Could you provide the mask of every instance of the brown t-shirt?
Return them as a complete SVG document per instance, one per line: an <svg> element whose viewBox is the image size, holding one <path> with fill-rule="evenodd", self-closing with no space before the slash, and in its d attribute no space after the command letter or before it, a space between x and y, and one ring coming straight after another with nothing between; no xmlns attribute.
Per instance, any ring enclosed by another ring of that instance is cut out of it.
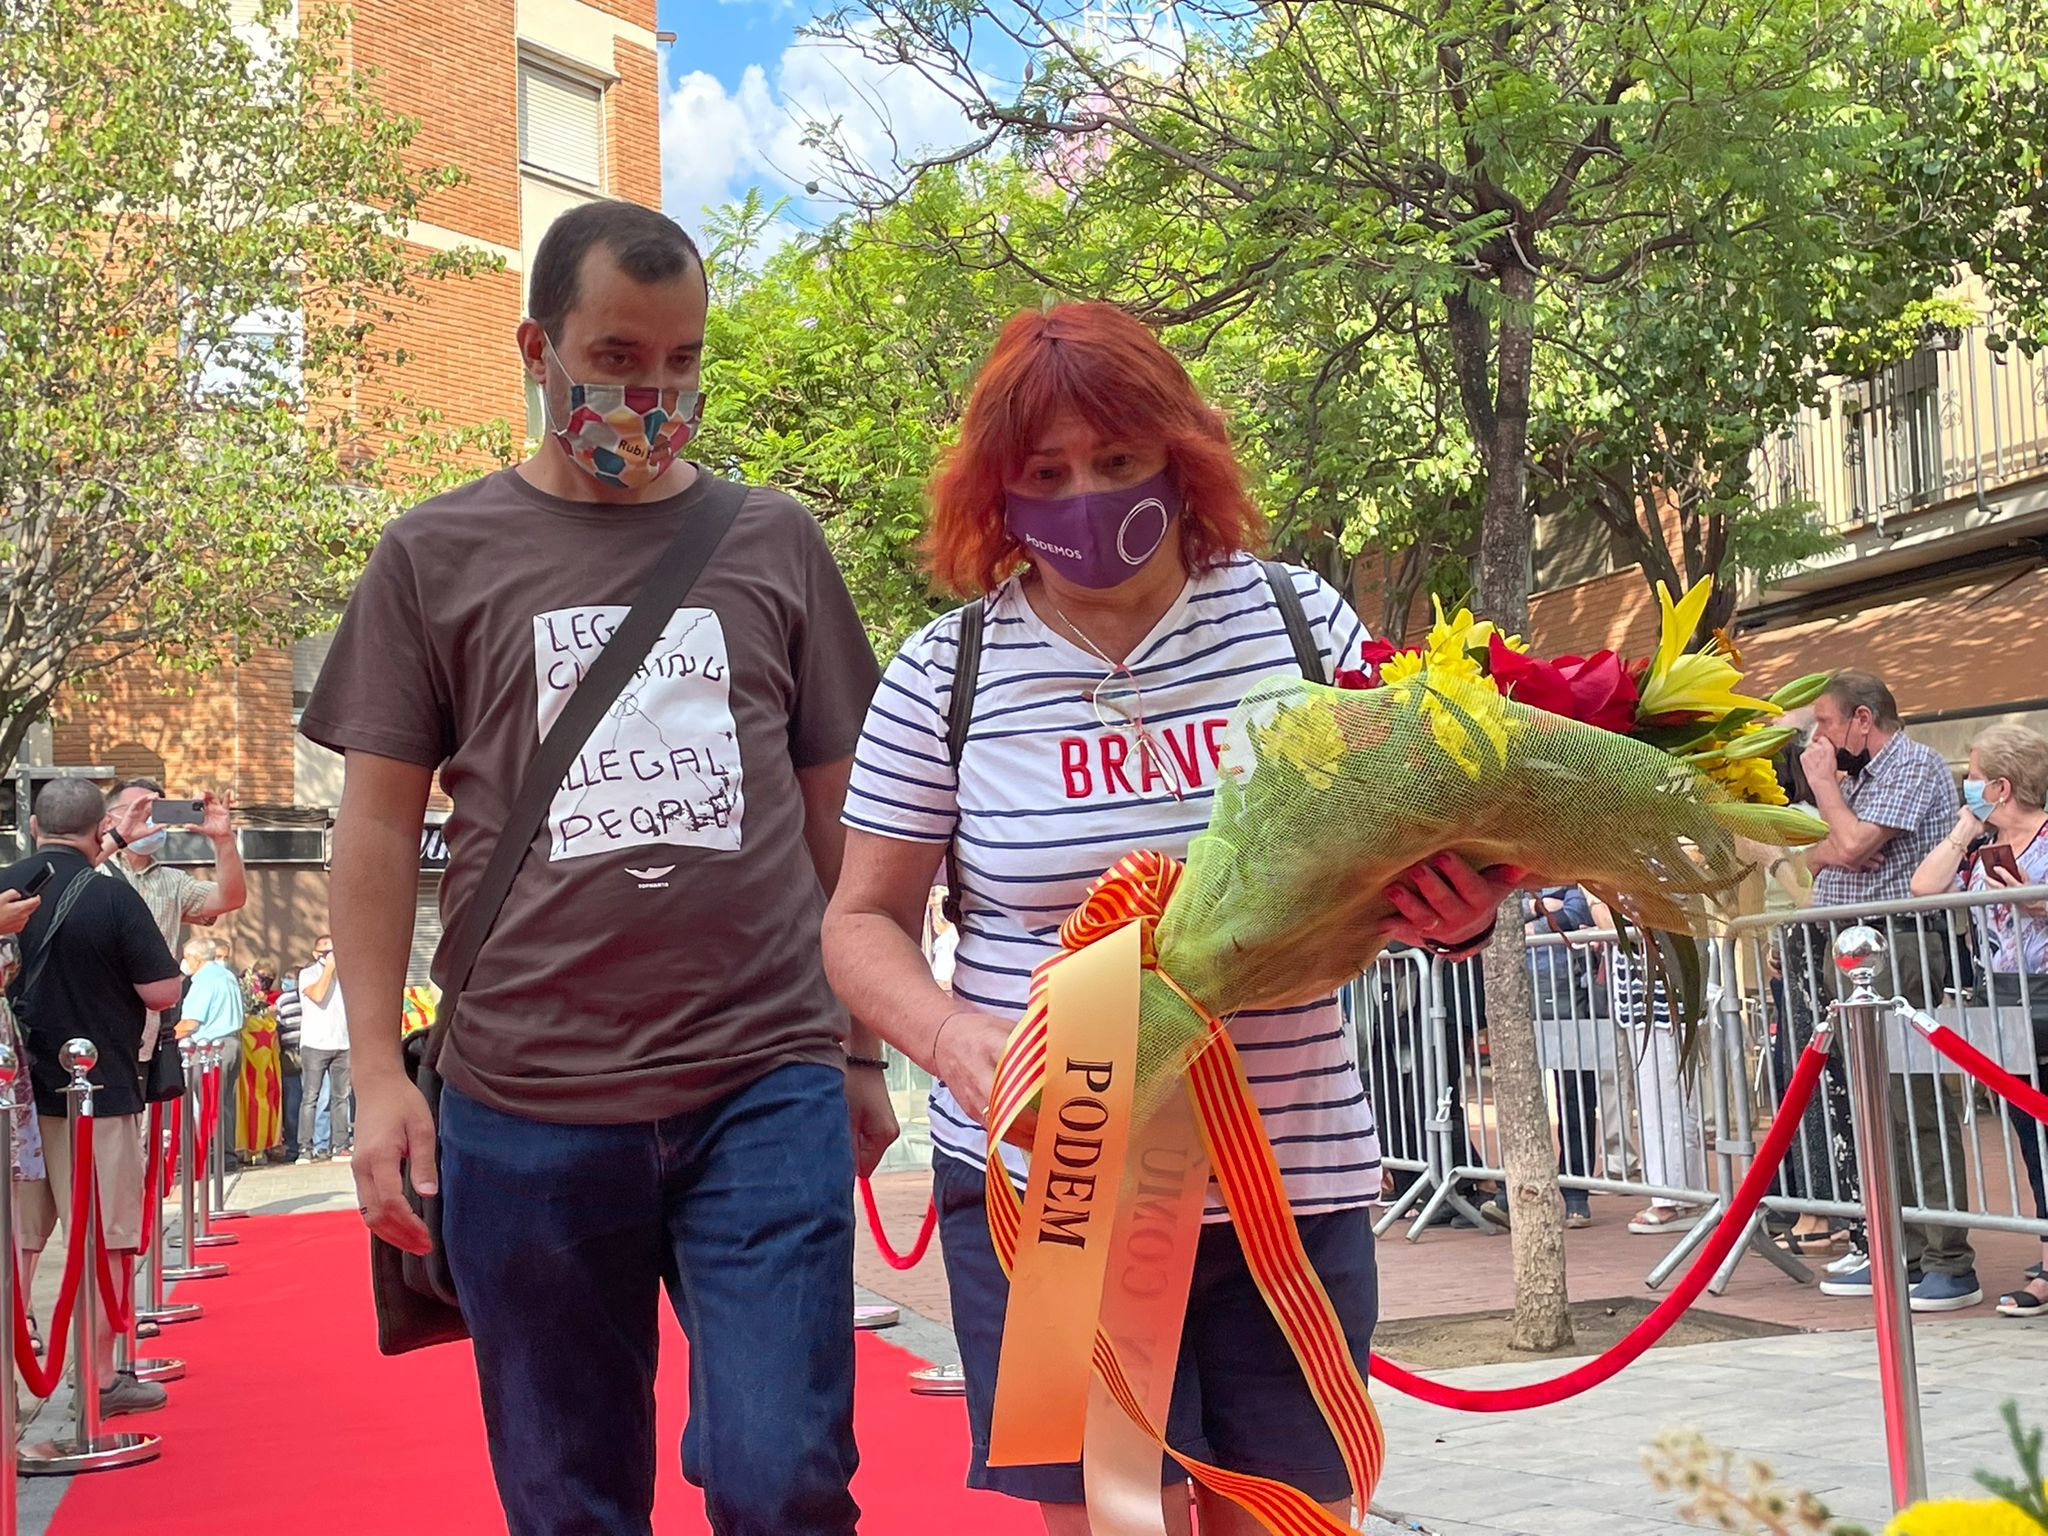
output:
<svg viewBox="0 0 2048 1536"><path fill-rule="evenodd" d="M824 979L818 939L824 897L808 853L796 771L850 756L879 674L863 630L815 519L786 495L755 488L707 568L568 774L479 958L440 1063L445 1078L486 1105L543 1120L610 1124L658 1118L701 1106L786 1063L836 1063L847 1019ZM441 904L445 931L457 931L539 739L630 605L652 563L705 498L706 479L662 502L626 507L569 502L544 494L507 469L414 508L386 529L350 602L300 727L316 743L438 767L452 805Z"/></svg>

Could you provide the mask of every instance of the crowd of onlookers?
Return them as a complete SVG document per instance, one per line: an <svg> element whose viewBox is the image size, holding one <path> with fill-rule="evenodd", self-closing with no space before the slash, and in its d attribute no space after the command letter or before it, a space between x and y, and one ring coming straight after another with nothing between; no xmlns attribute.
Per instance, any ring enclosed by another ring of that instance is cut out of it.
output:
<svg viewBox="0 0 2048 1536"><path fill-rule="evenodd" d="M162 860L174 814L154 780L123 780L106 790L84 778L62 777L45 784L34 799L28 857L0 870L0 973L6 985L0 1032L22 1068L9 1121L22 1283L29 1288L48 1241L68 1220L72 1173L68 1041L92 1045L92 1154L99 1218L118 1284L130 1286L145 1223L146 1127L151 1106L175 1104L185 1092L187 1059L219 1063L223 1082L216 1134L225 1153L242 1164L349 1156L351 1111L346 1020L329 938L316 939L304 967L281 977L263 960L236 969L230 942L206 930L245 904L246 886L228 802L208 795L177 804L177 816L213 844L214 863L206 878ZM100 1338L101 1412L110 1416L149 1411L165 1402L164 1387L115 1370L111 1333ZM43 1343L31 1314L31 1342Z"/></svg>

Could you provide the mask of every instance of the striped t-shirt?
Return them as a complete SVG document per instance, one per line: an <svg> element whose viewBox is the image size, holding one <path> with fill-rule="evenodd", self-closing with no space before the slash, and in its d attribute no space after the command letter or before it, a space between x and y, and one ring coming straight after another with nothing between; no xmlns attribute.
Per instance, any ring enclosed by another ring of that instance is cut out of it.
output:
<svg viewBox="0 0 2048 1536"><path fill-rule="evenodd" d="M957 612L941 616L906 642L887 670L858 744L844 818L850 828L937 845L957 836L963 915L952 986L958 999L1004 1017L1022 1015L1033 968L1058 950L1058 928L1094 879L1126 852L1146 847L1183 857L1192 838L1206 827L1220 746L1230 714L1257 681L1300 669L1263 571L1248 554L1199 572L1128 659L1153 751L1139 750L1133 728L1108 711L1106 726L1088 696L1108 670L1104 662L1037 618L1014 577L988 597L974 716L957 777L947 758L946 733L961 628ZM1369 1204L1380 1191L1380 1154L1373 1118L1335 998L1302 1007L1240 1014L1230 1024L1295 1209L1304 1214ZM1288 568L1328 668L1357 667L1366 631L1338 593L1307 569ZM985 1134L940 1084L931 1097L931 1133L936 1152L979 1165L987 1155ZM1212 1189L1208 1220L1226 1219ZM1022 1171L1021 1153L1005 1148L1013 1173Z"/></svg>

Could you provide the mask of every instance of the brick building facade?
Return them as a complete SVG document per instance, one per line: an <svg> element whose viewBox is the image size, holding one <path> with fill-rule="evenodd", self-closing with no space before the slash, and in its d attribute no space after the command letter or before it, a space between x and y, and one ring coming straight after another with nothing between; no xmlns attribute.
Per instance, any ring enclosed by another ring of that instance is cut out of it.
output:
<svg viewBox="0 0 2048 1536"><path fill-rule="evenodd" d="M375 344L407 353L405 364L365 380L362 387L437 408L450 428L501 421L532 435L535 404L517 362L512 335L522 314L526 264L550 222L564 210L601 195L660 205L660 69L654 0L353 0L348 55L358 69L372 70L386 106L420 123L409 157L417 167L457 165L465 181L430 197L406 235L418 252L478 246L503 263L500 271L429 285ZM170 793L232 792L242 807L243 848L250 872L249 906L219 928L236 939L235 958L299 963L326 919L325 830L339 791L339 760L296 741L295 717L325 652L318 638L199 674L140 660L91 674L61 696L29 761L161 778ZM416 974L435 938L436 852L424 852ZM204 861L206 844L178 835L168 856ZM253 19L255 0L233 0L237 12Z"/></svg>

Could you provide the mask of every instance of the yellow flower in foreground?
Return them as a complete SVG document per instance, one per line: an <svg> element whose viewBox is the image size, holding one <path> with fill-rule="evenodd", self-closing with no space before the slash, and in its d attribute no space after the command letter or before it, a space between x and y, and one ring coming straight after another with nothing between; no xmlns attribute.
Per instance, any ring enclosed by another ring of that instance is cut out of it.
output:
<svg viewBox="0 0 2048 1536"><path fill-rule="evenodd" d="M1653 719L1669 714L1720 715L1736 710L1756 709L1774 717L1778 710L1768 701L1734 693L1742 673L1714 640L1695 653L1683 649L1697 626L1712 590L1712 577L1703 578L1675 604L1662 582L1657 587L1662 616L1659 646L1642 681L1637 711L1638 719Z"/></svg>
<svg viewBox="0 0 2048 1536"><path fill-rule="evenodd" d="M1330 788L1346 747L1333 710L1326 702L1315 700L1283 709L1262 737L1262 748L1294 764L1311 787L1319 791Z"/></svg>
<svg viewBox="0 0 2048 1536"><path fill-rule="evenodd" d="M2002 1500L1945 1500L1919 1503L1897 1515L1886 1528L1885 1536L2048 1536L2048 1530L2016 1505Z"/></svg>
<svg viewBox="0 0 2048 1536"><path fill-rule="evenodd" d="M1737 799L1770 806L1785 806L1788 802L1773 765L1773 759L1766 757L1709 759L1698 766Z"/></svg>
<svg viewBox="0 0 2048 1536"><path fill-rule="evenodd" d="M1489 764L1481 755L1481 744L1490 747L1492 764L1505 762L1507 744L1515 729L1500 694L1475 670L1470 677L1433 665L1423 678L1394 686L1396 694L1405 705L1420 695L1419 709L1439 747L1470 777L1477 779Z"/></svg>
<svg viewBox="0 0 2048 1536"><path fill-rule="evenodd" d="M1381 665L1381 682L1388 685L1411 680L1422 674L1428 664L1423 652L1403 650Z"/></svg>

